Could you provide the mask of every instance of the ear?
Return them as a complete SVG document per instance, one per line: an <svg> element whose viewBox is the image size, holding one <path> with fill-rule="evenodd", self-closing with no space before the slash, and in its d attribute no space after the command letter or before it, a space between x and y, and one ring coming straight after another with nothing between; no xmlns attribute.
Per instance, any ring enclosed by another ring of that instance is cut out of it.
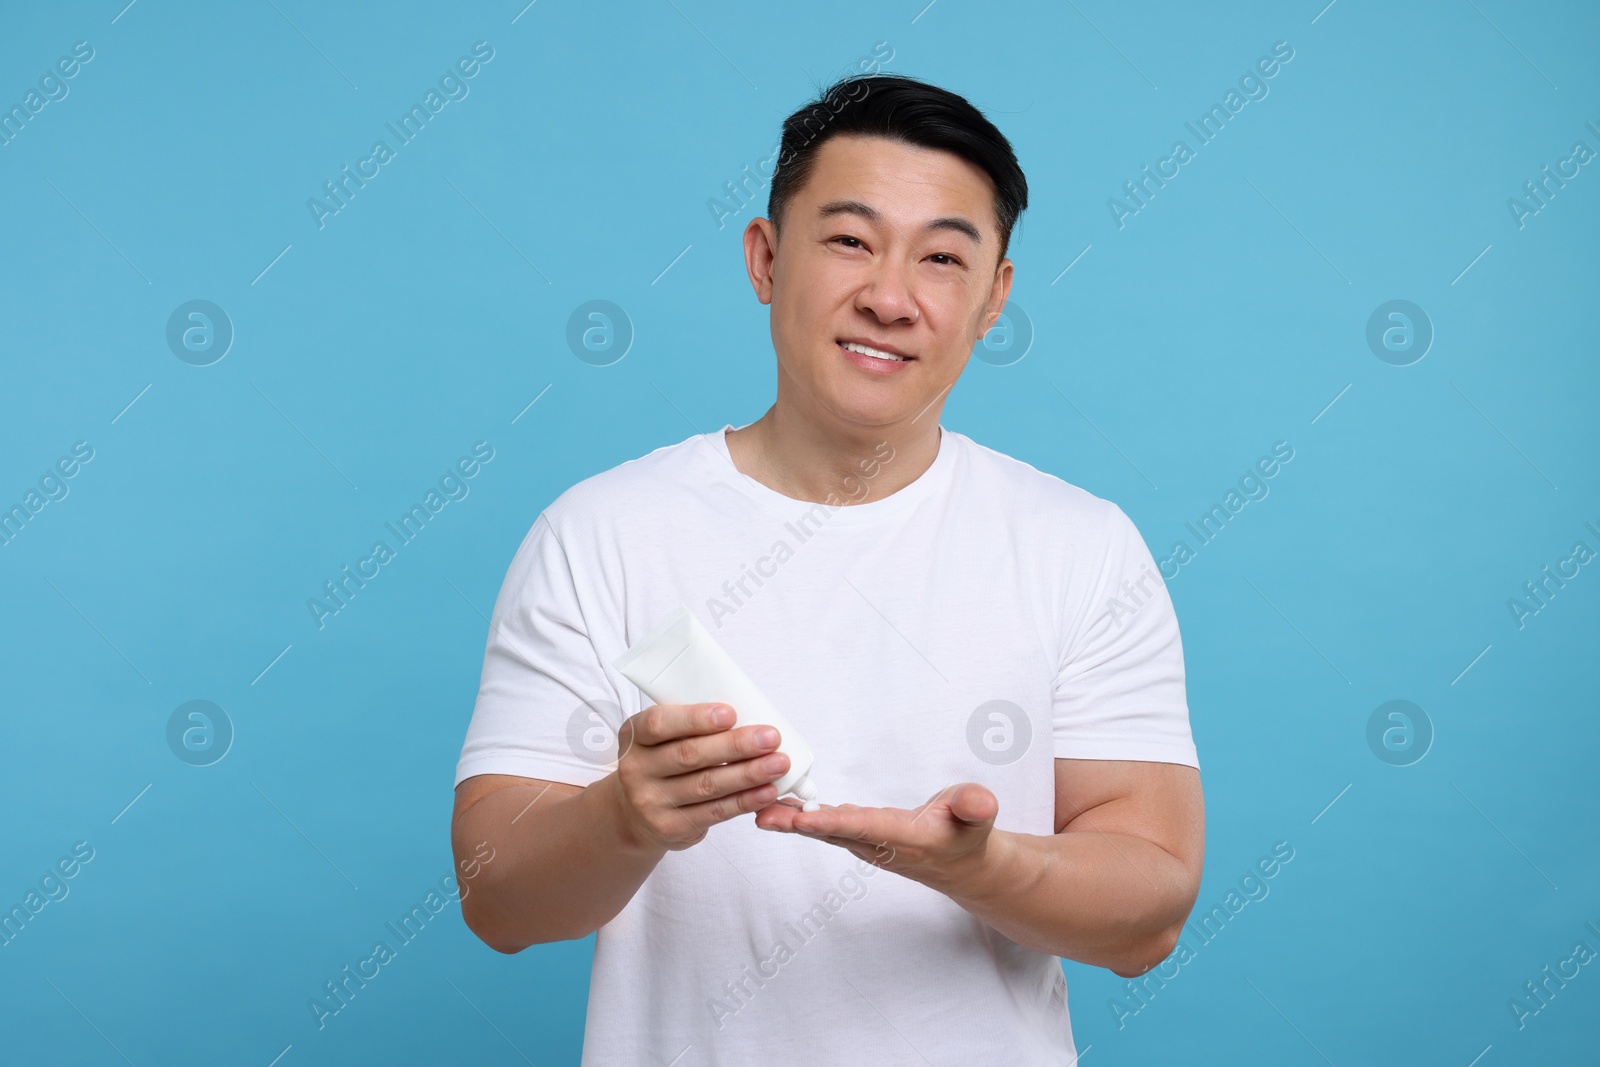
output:
<svg viewBox="0 0 1600 1067"><path fill-rule="evenodd" d="M1007 258L1002 260L997 269L994 281L989 294L974 342L981 341L985 334L994 326L1004 309L1011 288L1014 272L1014 263Z"/></svg>
<svg viewBox="0 0 1600 1067"><path fill-rule="evenodd" d="M744 231L743 242L748 275L759 301L763 304L771 304L774 285L773 277L776 253L777 236L776 229L771 221L762 217L752 218Z"/></svg>

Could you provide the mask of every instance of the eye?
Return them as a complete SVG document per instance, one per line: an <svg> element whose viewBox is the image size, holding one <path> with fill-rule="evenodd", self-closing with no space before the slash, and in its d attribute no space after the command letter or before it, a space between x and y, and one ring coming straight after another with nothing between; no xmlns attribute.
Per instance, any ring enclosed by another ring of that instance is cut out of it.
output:
<svg viewBox="0 0 1600 1067"><path fill-rule="evenodd" d="M858 239L854 237L846 235L841 235L831 239L834 241L845 241L854 242L856 243L845 247L864 247Z"/></svg>
<svg viewBox="0 0 1600 1067"><path fill-rule="evenodd" d="M938 265L961 265L960 260L950 254L944 253L936 253L928 258L937 259L941 259L947 262Z"/></svg>

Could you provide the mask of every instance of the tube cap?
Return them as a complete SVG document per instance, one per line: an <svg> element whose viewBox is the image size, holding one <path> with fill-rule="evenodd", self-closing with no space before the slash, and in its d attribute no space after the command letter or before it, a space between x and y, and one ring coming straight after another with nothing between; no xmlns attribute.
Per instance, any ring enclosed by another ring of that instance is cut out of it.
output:
<svg viewBox="0 0 1600 1067"><path fill-rule="evenodd" d="M818 792L816 787L809 777L803 775L791 786L791 791L804 802L815 802Z"/></svg>

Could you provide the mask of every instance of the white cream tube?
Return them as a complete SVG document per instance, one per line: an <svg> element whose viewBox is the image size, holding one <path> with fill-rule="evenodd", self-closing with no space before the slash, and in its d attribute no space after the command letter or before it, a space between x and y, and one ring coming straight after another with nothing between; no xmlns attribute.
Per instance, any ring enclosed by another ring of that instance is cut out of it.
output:
<svg viewBox="0 0 1600 1067"><path fill-rule="evenodd" d="M808 776L815 755L799 733L766 698L686 605L680 605L659 625L613 662L613 666L658 704L726 703L736 714L735 727L759 724L774 726L781 735L777 751L786 754L791 762L788 771L774 783L779 796L791 791L810 807L818 792Z"/></svg>

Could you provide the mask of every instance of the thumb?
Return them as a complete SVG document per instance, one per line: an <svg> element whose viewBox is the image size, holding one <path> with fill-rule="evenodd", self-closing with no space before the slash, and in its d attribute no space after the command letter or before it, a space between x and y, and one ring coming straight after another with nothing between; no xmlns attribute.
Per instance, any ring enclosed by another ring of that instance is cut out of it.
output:
<svg viewBox="0 0 1600 1067"><path fill-rule="evenodd" d="M992 824L998 813L998 799L992 791L977 783L963 783L953 787L949 795L948 802L952 814L965 823L977 825Z"/></svg>

